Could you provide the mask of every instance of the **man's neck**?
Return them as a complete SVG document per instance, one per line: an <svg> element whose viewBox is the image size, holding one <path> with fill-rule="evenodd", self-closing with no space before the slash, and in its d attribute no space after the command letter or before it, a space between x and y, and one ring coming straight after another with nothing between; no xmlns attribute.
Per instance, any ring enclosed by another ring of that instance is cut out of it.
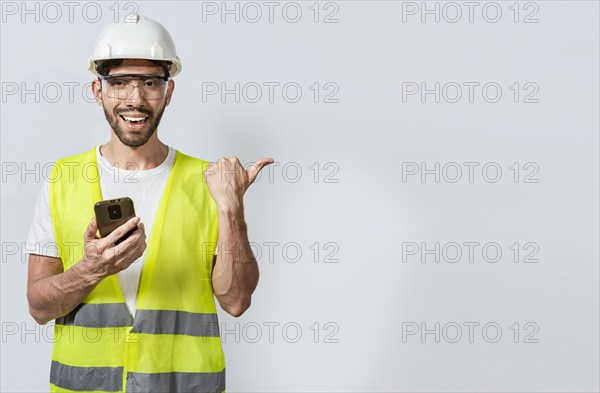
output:
<svg viewBox="0 0 600 393"><path fill-rule="evenodd" d="M169 150L168 146L158 140L151 144L150 141L142 146L132 148L119 142L115 143L112 141L100 146L100 154L107 159L112 166L128 170L146 170L155 168L162 164L166 158Z"/></svg>

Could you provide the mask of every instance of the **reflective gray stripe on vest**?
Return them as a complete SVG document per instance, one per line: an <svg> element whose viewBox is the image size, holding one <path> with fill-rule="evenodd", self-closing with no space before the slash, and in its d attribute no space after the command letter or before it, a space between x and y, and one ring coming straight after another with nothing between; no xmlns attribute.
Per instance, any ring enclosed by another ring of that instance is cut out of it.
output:
<svg viewBox="0 0 600 393"><path fill-rule="evenodd" d="M220 336L217 314L207 313L195 313L182 311L166 310L152 310L138 309L136 313L134 325L131 331L137 333L160 334L180 334L194 336L216 337Z"/></svg>
<svg viewBox="0 0 600 393"><path fill-rule="evenodd" d="M117 327L132 326L133 321L125 303L106 303L100 304L82 303L65 316L57 318L55 324L102 328L103 327Z"/></svg>
<svg viewBox="0 0 600 393"><path fill-rule="evenodd" d="M93 391L118 392L122 390L123 367L79 367L66 365L53 360L51 366L50 379L50 383L62 388L77 391Z"/></svg>
<svg viewBox="0 0 600 393"><path fill-rule="evenodd" d="M225 390L225 369L220 372L191 373L193 372L147 373L127 372L126 392L159 392L172 393L179 392L183 393L192 392L201 392L220 393Z"/></svg>

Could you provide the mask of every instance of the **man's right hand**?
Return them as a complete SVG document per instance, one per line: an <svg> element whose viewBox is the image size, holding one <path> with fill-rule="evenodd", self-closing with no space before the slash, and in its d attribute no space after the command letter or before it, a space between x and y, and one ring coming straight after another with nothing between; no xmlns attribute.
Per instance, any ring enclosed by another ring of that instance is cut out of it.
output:
<svg viewBox="0 0 600 393"><path fill-rule="evenodd" d="M141 257L147 247L146 240L145 228L143 223L139 223L140 218L136 216L117 228L106 237L100 238L97 234L97 227L96 218L93 217L84 235L84 251L85 255L81 262L87 272L98 279L102 279L126 269L134 262ZM115 242L137 225L138 227L127 239L115 246Z"/></svg>
<svg viewBox="0 0 600 393"><path fill-rule="evenodd" d="M102 279L125 269L136 260L141 257L146 248L146 238L144 225L139 222L139 217L134 217L104 238L97 237L97 221L93 218L84 235L84 257L67 270L63 272L63 262L58 258L34 254L29 254L27 296L30 313L37 323L44 324L53 319L67 314L80 304ZM125 240L115 247L114 243L130 230L136 227L136 223L139 227Z"/></svg>

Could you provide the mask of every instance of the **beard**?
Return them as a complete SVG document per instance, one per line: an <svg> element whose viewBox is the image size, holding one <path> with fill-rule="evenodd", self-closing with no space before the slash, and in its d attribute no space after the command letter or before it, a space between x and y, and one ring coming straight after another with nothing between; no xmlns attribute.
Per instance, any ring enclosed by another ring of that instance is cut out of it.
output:
<svg viewBox="0 0 600 393"><path fill-rule="evenodd" d="M156 130L159 124L165 109L166 105L161 108L155 117L150 110L142 106L140 107L129 107L118 110L115 115L110 114L104 105L103 106L105 117L118 138L124 145L131 147L136 147L143 146L149 140ZM141 130L140 132L130 135L120 127L119 122L120 114L130 112L138 112L147 116L148 118L146 121L148 126L146 131Z"/></svg>

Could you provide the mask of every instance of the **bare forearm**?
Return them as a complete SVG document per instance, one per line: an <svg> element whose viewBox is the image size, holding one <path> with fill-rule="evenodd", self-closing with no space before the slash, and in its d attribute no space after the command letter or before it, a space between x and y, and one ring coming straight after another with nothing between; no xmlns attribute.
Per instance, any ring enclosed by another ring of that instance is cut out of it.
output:
<svg viewBox="0 0 600 393"><path fill-rule="evenodd" d="M84 261L80 261L65 272L48 277L42 278L36 281L29 286L28 295L29 306L31 314L38 323L44 324L51 320L67 314L82 302L85 298L102 279L98 276L88 272L84 267Z"/></svg>
<svg viewBox="0 0 600 393"><path fill-rule="evenodd" d="M247 229L243 214L243 207L235 209L220 209L219 213L218 254L212 277L213 289L223 309L232 315L239 316L250 306L251 296L257 286L259 274L258 266L248 240Z"/></svg>

